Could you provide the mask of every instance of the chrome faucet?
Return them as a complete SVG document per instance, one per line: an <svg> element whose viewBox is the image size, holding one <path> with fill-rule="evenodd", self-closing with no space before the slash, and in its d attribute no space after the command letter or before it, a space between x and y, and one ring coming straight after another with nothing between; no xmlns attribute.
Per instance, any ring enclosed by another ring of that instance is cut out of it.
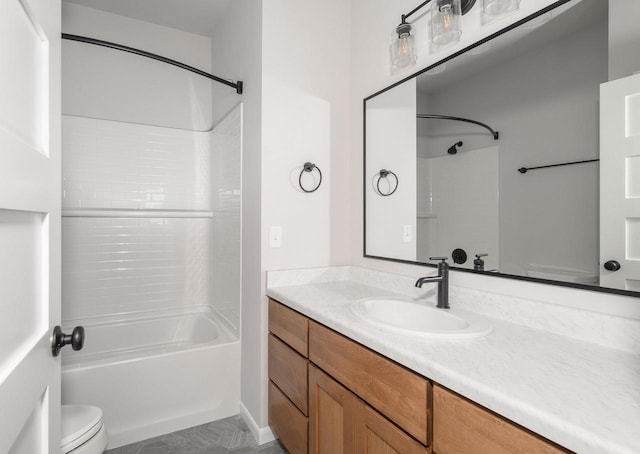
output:
<svg viewBox="0 0 640 454"><path fill-rule="evenodd" d="M415 286L421 288L424 283L435 282L438 284L437 291L437 308L446 309L450 308L448 300L449 265L446 261L448 257L430 257L429 260L440 260L441 262L437 264L438 276L422 277L416 281Z"/></svg>

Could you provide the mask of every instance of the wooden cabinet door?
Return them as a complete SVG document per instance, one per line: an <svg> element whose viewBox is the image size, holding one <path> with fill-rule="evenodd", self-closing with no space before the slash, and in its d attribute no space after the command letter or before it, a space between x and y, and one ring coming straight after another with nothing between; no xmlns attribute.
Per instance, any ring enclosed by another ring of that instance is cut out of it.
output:
<svg viewBox="0 0 640 454"><path fill-rule="evenodd" d="M508 454L519 453L556 454L567 453L564 449L554 445L538 436L483 408L439 386L434 386L433 395L434 408L433 413L433 450L439 454Z"/></svg>
<svg viewBox="0 0 640 454"><path fill-rule="evenodd" d="M360 454L422 454L431 453L430 449L424 446L396 426L362 401L358 401L356 406L355 423L355 453Z"/></svg>
<svg viewBox="0 0 640 454"><path fill-rule="evenodd" d="M273 382L269 380L268 405L268 421L274 433L291 454L306 454L308 451L308 420Z"/></svg>
<svg viewBox="0 0 640 454"><path fill-rule="evenodd" d="M309 454L354 454L354 420L357 397L319 369L310 364L309 371Z"/></svg>
<svg viewBox="0 0 640 454"><path fill-rule="evenodd" d="M310 397L309 402L310 413L309 450L310 454L424 454L432 452L414 439L322 371L311 364L309 370Z"/></svg>

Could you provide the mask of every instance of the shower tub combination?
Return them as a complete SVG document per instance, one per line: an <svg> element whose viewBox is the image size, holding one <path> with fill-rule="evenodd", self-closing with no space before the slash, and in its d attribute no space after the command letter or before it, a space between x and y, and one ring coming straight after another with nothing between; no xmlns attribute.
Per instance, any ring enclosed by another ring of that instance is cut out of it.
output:
<svg viewBox="0 0 640 454"><path fill-rule="evenodd" d="M81 325L85 327L86 339L84 349L77 352L69 351L63 352L62 389L65 404L89 404L102 408L104 421L109 433L109 449L239 413L240 389L240 340L231 324L208 306L192 306L188 308L143 312L65 321L66 329Z"/></svg>
<svg viewBox="0 0 640 454"><path fill-rule="evenodd" d="M67 115L63 115L63 251L62 256L63 326L67 331L78 325L86 327L86 342L83 350L62 352L62 401L66 404L94 405L102 409L111 448L234 415L240 411L240 342L238 336L240 305L240 178L242 108L240 104L210 131L195 131ZM225 169L224 178L218 178L212 169Z"/></svg>

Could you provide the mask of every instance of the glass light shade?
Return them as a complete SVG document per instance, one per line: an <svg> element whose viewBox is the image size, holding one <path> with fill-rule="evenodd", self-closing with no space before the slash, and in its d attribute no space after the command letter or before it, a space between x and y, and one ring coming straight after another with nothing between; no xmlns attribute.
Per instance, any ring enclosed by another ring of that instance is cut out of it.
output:
<svg viewBox="0 0 640 454"><path fill-rule="evenodd" d="M408 23L402 23L392 30L392 41L390 49L391 57L391 64L394 69L400 69L416 63L417 59L417 55L414 36L414 27Z"/></svg>
<svg viewBox="0 0 640 454"><path fill-rule="evenodd" d="M461 21L462 12L461 11L461 0L435 0L431 10L431 19L432 41L436 44L441 45L445 45L460 39L462 34Z"/></svg>
<svg viewBox="0 0 640 454"><path fill-rule="evenodd" d="M500 15L512 12L519 9L520 3L521 0L483 0L483 12L488 15Z"/></svg>

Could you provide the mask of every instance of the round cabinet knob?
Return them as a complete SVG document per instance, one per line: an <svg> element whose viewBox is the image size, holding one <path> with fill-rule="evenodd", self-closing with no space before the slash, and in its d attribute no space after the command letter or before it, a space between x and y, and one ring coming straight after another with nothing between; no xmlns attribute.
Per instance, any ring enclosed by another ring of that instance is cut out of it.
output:
<svg viewBox="0 0 640 454"><path fill-rule="evenodd" d="M63 332L60 326L56 326L53 331L51 346L53 356L55 357L59 355L61 349L66 345L71 345L73 350L76 351L83 349L85 335L84 328L81 326L75 327L70 335L63 333Z"/></svg>
<svg viewBox="0 0 640 454"><path fill-rule="evenodd" d="M620 263L618 261L614 260L610 260L606 262L605 261L604 267L606 270L611 271L618 271L621 267Z"/></svg>

